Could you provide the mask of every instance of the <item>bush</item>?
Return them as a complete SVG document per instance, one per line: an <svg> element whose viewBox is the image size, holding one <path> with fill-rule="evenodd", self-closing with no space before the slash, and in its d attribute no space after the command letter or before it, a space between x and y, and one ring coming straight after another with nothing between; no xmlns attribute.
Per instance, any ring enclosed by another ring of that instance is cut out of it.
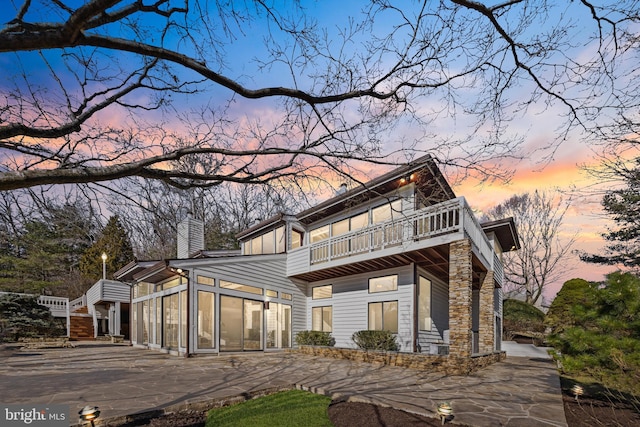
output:
<svg viewBox="0 0 640 427"><path fill-rule="evenodd" d="M18 294L7 294L0 297L0 338L9 341L17 341L21 338L25 337L46 336L63 336L65 332L55 320L48 308L39 304L37 296Z"/></svg>
<svg viewBox="0 0 640 427"><path fill-rule="evenodd" d="M327 346L335 346L335 339L332 337L330 332L312 331L306 331L300 331L296 336L295 340L297 345L304 345Z"/></svg>
<svg viewBox="0 0 640 427"><path fill-rule="evenodd" d="M396 336L389 331L373 330L362 330L355 332L352 336L352 340L360 349L369 350L399 351L399 347L396 341Z"/></svg>
<svg viewBox="0 0 640 427"><path fill-rule="evenodd" d="M545 332L545 328L544 321L545 315L542 311L532 305L525 302L513 299L506 299L503 304L503 339L510 340L517 336L538 337Z"/></svg>

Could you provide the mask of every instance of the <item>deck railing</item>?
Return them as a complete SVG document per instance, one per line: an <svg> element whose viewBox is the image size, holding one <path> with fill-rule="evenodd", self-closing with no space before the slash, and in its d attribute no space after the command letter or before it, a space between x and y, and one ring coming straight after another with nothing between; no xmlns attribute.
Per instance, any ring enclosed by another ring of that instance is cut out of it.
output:
<svg viewBox="0 0 640 427"><path fill-rule="evenodd" d="M379 250L407 243L451 233L463 231L476 247L488 266L494 260L491 245L464 198L460 197L449 201L421 209L415 212L384 223L375 224L362 229L331 237L322 241L314 243L310 246L310 264L315 265L346 257Z"/></svg>
<svg viewBox="0 0 640 427"><path fill-rule="evenodd" d="M83 294L82 296L71 301L70 302L70 311L74 311L78 309L87 305L87 298L86 294Z"/></svg>

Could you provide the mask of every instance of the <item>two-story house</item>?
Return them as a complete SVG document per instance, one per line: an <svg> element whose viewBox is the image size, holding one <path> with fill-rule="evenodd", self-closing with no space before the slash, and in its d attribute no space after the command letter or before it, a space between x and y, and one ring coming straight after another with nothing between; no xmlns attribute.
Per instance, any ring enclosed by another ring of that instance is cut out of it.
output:
<svg viewBox="0 0 640 427"><path fill-rule="evenodd" d="M178 259L132 263L116 273L118 279L132 284L131 340L134 344L185 355L231 351L264 351L294 347L296 333L303 330L330 331L338 347L355 347L351 340L353 332L368 329L384 329L396 334L401 352L451 354L461 358L500 350L503 269L501 253L519 248L518 236L512 218L480 225L464 198L456 196L430 156L426 156L354 188L345 189L323 203L294 215L278 215L243 231L237 236L241 244L241 251L204 251L202 222L189 218L179 225Z"/></svg>

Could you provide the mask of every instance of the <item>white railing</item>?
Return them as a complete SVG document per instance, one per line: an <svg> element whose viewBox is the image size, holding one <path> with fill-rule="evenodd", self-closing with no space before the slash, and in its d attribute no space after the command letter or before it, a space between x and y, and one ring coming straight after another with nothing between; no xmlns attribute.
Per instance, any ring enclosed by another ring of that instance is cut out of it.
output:
<svg viewBox="0 0 640 427"><path fill-rule="evenodd" d="M490 243L481 227L475 218L465 199L462 197L421 209L413 213L391 221L374 225L337 236L310 245L310 264L314 265L367 252L371 252L419 240L426 239L450 233L459 232L463 230L478 250L488 266L493 260L493 251Z"/></svg>
<svg viewBox="0 0 640 427"><path fill-rule="evenodd" d="M48 307L54 316L58 313L66 315L69 306L69 302L68 298L49 296L38 296L38 304ZM62 315L58 317L63 317Z"/></svg>
<svg viewBox="0 0 640 427"><path fill-rule="evenodd" d="M38 298L38 304L42 305L48 308L54 317L62 317L66 318L67 336L69 336L70 332L70 313L69 308L70 306L68 298L62 297L49 296L40 295ZM0 292L0 295L11 294L36 296L31 294L18 293L4 292Z"/></svg>
<svg viewBox="0 0 640 427"><path fill-rule="evenodd" d="M83 294L82 296L71 301L70 302L70 311L74 311L87 305L87 299L86 294Z"/></svg>

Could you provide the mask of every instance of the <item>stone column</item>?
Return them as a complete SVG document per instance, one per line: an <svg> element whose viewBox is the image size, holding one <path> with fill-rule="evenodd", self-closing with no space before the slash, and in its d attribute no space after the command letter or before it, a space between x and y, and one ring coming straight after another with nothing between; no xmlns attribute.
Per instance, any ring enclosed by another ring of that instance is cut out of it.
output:
<svg viewBox="0 0 640 427"><path fill-rule="evenodd" d="M480 294L479 327L479 353L491 353L494 351L495 343L494 298L494 271L488 271L481 285Z"/></svg>
<svg viewBox="0 0 640 427"><path fill-rule="evenodd" d="M449 350L450 356L458 358L469 358L472 353L472 259L471 244L467 238L450 244L449 265L449 312L450 346Z"/></svg>

